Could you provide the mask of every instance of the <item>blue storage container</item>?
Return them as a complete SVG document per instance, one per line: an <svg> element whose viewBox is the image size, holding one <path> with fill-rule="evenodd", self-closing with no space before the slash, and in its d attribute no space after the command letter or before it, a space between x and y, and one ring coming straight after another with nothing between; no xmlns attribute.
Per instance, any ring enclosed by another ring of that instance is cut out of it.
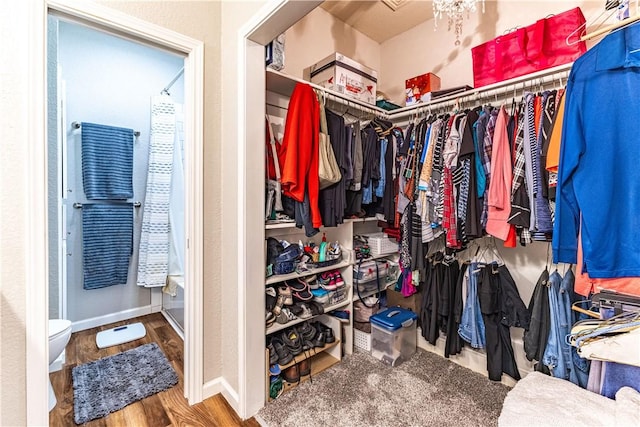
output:
<svg viewBox="0 0 640 427"><path fill-rule="evenodd" d="M417 332L416 331L417 315L413 312L404 308L398 307L391 307L378 313L370 318L372 329L372 333L371 354L388 365L395 366L405 360L409 359L416 351Z"/></svg>

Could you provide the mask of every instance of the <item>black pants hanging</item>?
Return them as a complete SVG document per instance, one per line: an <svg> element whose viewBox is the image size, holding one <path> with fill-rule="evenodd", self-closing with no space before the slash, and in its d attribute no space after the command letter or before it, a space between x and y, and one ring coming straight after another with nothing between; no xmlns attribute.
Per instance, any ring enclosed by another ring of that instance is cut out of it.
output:
<svg viewBox="0 0 640 427"><path fill-rule="evenodd" d="M478 296L482 315L485 326L488 376L490 380L501 381L502 372L517 380L521 379L515 360L514 353L511 342L509 326L502 322L502 289L500 269L507 267L488 264L483 267L478 285Z"/></svg>

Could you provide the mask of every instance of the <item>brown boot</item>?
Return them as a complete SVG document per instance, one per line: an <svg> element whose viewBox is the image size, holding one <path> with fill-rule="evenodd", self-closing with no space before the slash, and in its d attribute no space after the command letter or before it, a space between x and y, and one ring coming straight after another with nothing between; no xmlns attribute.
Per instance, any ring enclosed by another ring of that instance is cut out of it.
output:
<svg viewBox="0 0 640 427"><path fill-rule="evenodd" d="M300 378L300 374L298 365L297 364L288 368L282 372L282 377L283 375L284 380L290 383L295 383L299 382Z"/></svg>
<svg viewBox="0 0 640 427"><path fill-rule="evenodd" d="M309 359L305 359L298 364L299 370L299 374L302 378L302 376L306 376L310 374L310 363Z"/></svg>

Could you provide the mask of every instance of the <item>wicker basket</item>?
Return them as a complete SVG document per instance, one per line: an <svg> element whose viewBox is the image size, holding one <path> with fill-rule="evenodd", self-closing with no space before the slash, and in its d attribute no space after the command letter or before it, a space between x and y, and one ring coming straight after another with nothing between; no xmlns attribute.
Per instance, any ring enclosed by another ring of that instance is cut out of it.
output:
<svg viewBox="0 0 640 427"><path fill-rule="evenodd" d="M354 345L357 348L367 352L371 352L371 334L363 332L357 329L353 329Z"/></svg>

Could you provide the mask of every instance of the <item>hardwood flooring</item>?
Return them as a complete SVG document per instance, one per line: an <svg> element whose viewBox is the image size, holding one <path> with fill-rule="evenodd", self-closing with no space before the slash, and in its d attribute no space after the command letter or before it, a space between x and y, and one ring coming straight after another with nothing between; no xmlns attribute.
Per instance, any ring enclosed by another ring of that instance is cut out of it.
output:
<svg viewBox="0 0 640 427"><path fill-rule="evenodd" d="M159 312L133 319L83 331L72 334L70 341L66 348L66 363L63 369L49 375L59 403L49 414L50 426L59 427L75 427L73 408L73 389L71 372L73 367L140 346L147 343L156 342L163 351L179 377L179 383L170 389L143 399L105 417L82 424L87 427L154 427L177 426L229 427L238 426L259 427L259 423L253 418L242 421L220 393L191 407L183 396L184 381L183 376L183 341ZM97 332L117 326L142 321L148 333L144 338L131 342L98 350L95 340Z"/></svg>

